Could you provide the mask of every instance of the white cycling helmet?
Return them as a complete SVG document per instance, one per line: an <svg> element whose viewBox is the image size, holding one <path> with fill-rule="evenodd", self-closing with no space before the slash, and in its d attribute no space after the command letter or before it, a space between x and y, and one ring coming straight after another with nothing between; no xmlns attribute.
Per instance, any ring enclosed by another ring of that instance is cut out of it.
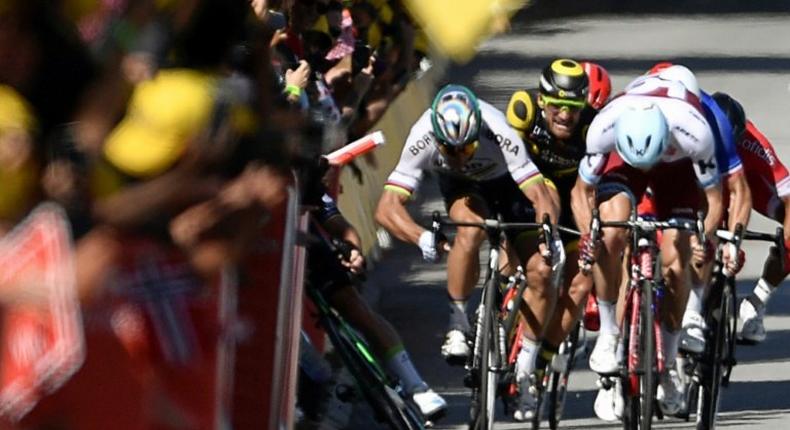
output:
<svg viewBox="0 0 790 430"><path fill-rule="evenodd" d="M700 98L700 89L696 78L692 71L686 67L681 65L672 65L662 69L658 72L658 76L663 79L682 83L689 92L693 93L696 97Z"/></svg>
<svg viewBox="0 0 790 430"><path fill-rule="evenodd" d="M652 104L632 106L622 112L615 123L616 149L621 158L628 164L638 169L647 170L658 162L668 145L669 135L669 129L664 115L656 105Z"/></svg>

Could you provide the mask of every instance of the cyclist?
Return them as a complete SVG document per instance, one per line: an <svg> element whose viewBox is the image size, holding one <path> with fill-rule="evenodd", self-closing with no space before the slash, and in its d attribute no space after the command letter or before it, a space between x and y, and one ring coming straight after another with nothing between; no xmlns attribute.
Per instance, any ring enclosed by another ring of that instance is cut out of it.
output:
<svg viewBox="0 0 790 430"><path fill-rule="evenodd" d="M524 149L520 137L508 125L504 115L490 104L479 100L468 88L458 85L447 85L438 92L431 106L411 129L398 164L389 177L376 212L377 221L399 239L418 245L425 261L436 262L441 252L436 247L434 234L415 223L404 207L426 170L437 172L440 190L449 216L455 222L478 222L499 212L506 221L529 221L527 213L533 206L538 219L547 213L553 222L557 221L556 193L544 184L543 177ZM441 352L449 362L463 361L469 353L466 335L470 328L465 307L479 277L478 249L486 235L481 229L471 228L458 228L453 247L442 244L441 250L448 250L448 290L450 314L449 328ZM542 331L556 296L550 285L551 270L532 239L510 235L510 240L524 261L530 287L525 294L530 335L536 338Z"/></svg>
<svg viewBox="0 0 790 430"><path fill-rule="evenodd" d="M585 271L593 268L591 262L596 261L593 273L599 300L601 323L600 334L590 358L590 368L601 374L613 374L619 369L616 351L619 339L614 306L622 276L621 252L627 247L627 233L622 229L608 229L604 231L601 249L589 237L592 209L598 207L603 220L624 220L629 217L635 202L639 201L648 185L653 189L658 218L694 218L700 202L698 191L692 186L679 190L669 187L678 182L691 184L698 181L704 190L709 210L705 220L707 230L717 226L721 215L721 190L710 127L700 110L698 98L679 82L654 76L643 76L631 83L625 94L611 101L594 119L587 136L587 154L580 164L578 179L572 193L572 202L577 224L583 234L580 244L580 263ZM674 366L678 345L680 323L688 294L686 282L687 266L691 258L690 233L667 231L661 244L662 264L667 285L662 317L662 329L667 369L660 377L657 398L665 413L672 414L680 409L682 398L678 388L680 382Z"/></svg>
<svg viewBox="0 0 790 430"><path fill-rule="evenodd" d="M606 69L596 63L585 61L580 63L584 69L589 81L589 89L587 99L588 104L597 111L601 109L608 101L611 94L612 85L610 77Z"/></svg>
<svg viewBox="0 0 790 430"><path fill-rule="evenodd" d="M348 273L361 274L365 269L365 259L361 252L361 240L353 226L348 223L339 210L333 198L328 195L321 180L321 175L310 175L305 187L304 200L306 205L314 207L311 214L320 226L313 226L312 232L316 233L320 229L326 232L329 236L346 242L352 249L347 259L339 261L334 253L326 243L320 242L308 246L308 262L307 266L308 283L314 288L320 288L325 292L331 304L335 308L370 341L377 354L382 358L390 372L399 378L405 391L413 400L427 419L436 418L446 410L447 405L444 399L429 388L416 369L407 352L398 334L389 322L371 308L353 285Z"/></svg>
<svg viewBox="0 0 790 430"><path fill-rule="evenodd" d="M578 165L585 152L584 136L596 112L592 103L598 106L607 99L610 86L602 85L609 77L600 66L589 63L592 74L586 73L581 64L569 59L556 59L543 69L538 88L516 91L511 97L507 110L507 121L523 139L530 156L544 176L545 183L558 192L560 199L560 225L574 226L570 203L570 192L576 180ZM530 374L534 369L542 370L552 359L562 342L578 320L581 304L590 291L590 283L577 281L578 266L568 264L565 275L566 287L560 293L557 306L549 322L543 340L527 337L522 340L522 353L517 374ZM514 418L519 421L531 419L534 413L535 402L526 387L520 387L520 405L514 412ZM567 259L574 260L578 258L577 240L565 237ZM587 87L593 88L593 75L595 84L595 97L591 99ZM529 383L523 376L520 380Z"/></svg>
<svg viewBox="0 0 790 430"><path fill-rule="evenodd" d="M729 209L727 218L723 223L733 229L737 224L748 225L751 208L751 194L744 174L742 162L735 148L733 128L727 116L708 93L700 89L695 79L689 70L683 66L676 66L668 62L661 62L653 66L648 74L663 74L663 78L672 77L678 80L699 97L701 106L713 134L715 145L715 150L720 176L726 179L725 185L730 192L722 194L731 199L732 204L722 206ZM701 313L705 290L704 286L709 283L712 269L712 258L705 258L705 249L712 250L714 237L706 244L697 244L696 236L692 238L692 244L702 259L707 260L707 264L694 265L691 289L682 323L683 329L679 345L686 351L700 353L704 350L705 340L705 323ZM655 215L652 199L646 194L639 206L640 215ZM742 258L732 258L726 248L724 258L731 272L736 273L741 269Z"/></svg>
<svg viewBox="0 0 790 430"><path fill-rule="evenodd" d="M714 93L713 97L729 119L733 127L737 152L743 161L745 176L751 189L754 209L761 214L782 224L784 228L785 250L790 249L790 176L787 169L782 163L770 142L756 127L752 122L746 119L743 108L739 102L725 93ZM779 259L780 252L773 246L765 263L761 277L751 294L740 303L739 316L743 323L740 338L748 342L759 343L765 339L766 333L763 322L766 304L771 295L790 271L790 252L786 253L784 262Z"/></svg>
<svg viewBox="0 0 790 430"><path fill-rule="evenodd" d="M608 73L605 68L596 63L585 61L581 63L587 75L590 85L587 100L589 105L593 107L596 111L600 110L608 101L611 94L612 84ZM593 289L592 294L588 294L583 316L584 328L591 331L598 331L600 323L597 299Z"/></svg>

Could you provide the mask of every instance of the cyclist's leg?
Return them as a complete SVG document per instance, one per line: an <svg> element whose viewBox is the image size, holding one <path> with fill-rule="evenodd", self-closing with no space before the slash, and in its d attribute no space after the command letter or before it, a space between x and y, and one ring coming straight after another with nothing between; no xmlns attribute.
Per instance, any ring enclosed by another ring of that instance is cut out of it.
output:
<svg viewBox="0 0 790 430"><path fill-rule="evenodd" d="M310 247L308 255L310 267L320 267L320 270L310 270L308 282L314 287L322 289L333 307L370 342L375 353L383 361L390 372L399 378L404 389L415 401L425 415L430 416L446 409L446 402L439 396L431 391L417 370L404 347L401 339L394 327L384 318L372 309L357 290L350 284L346 269L340 264L324 246L316 245Z"/></svg>
<svg viewBox="0 0 790 430"><path fill-rule="evenodd" d="M448 330L442 349L442 355L449 360L463 359L470 353L465 337L470 328L466 310L467 302L479 278L479 248L485 237L485 231L474 227L462 227L457 229L456 236L447 259L447 286L450 314ZM471 181L466 181L439 174L439 185L450 219L457 222L480 222L490 214L487 205L481 196L480 185Z"/></svg>
<svg viewBox="0 0 790 430"><path fill-rule="evenodd" d="M740 336L744 340L754 343L759 343L765 339L766 333L763 322L766 305L771 296L790 272L790 265L782 261L779 251L775 246L770 246L768 257L765 262L761 276L750 295L741 302L739 309L739 317L743 323ZM773 219L786 226L786 207L790 205L790 198L786 197L782 200L776 199ZM790 231L785 230L785 241L790 237Z"/></svg>
<svg viewBox="0 0 790 430"><path fill-rule="evenodd" d="M572 263L565 265L564 288L560 291L556 307L551 320L548 325L544 339L549 345L558 346L568 335L580 318L588 296L593 287L592 277L580 274L576 263L578 259L578 249L566 250L567 260Z"/></svg>
<svg viewBox="0 0 790 430"><path fill-rule="evenodd" d="M593 277L599 306L600 324L599 334L593 351L590 356L590 368L598 373L607 374L615 372L618 366L616 354L616 350L620 334L616 309L617 301L623 281L623 260L621 256L626 249L628 241L628 232L624 229L604 229L601 248L595 265L593 269ZM602 196L604 200L600 203L599 208L601 219L605 221L624 220L629 218L632 208L632 197L625 191L619 191L610 197Z"/></svg>
<svg viewBox="0 0 790 430"><path fill-rule="evenodd" d="M657 398L663 411L668 414L674 414L683 407L682 385L675 364L679 344L681 323L684 315L691 285L691 238L693 234L689 232L673 230L665 230L660 244L662 269L665 282L665 294L660 306L661 329L666 370L660 377ZM661 164L655 168L651 183L656 200L656 208L658 219L665 220L675 218L695 219L697 211L701 208L702 198L701 192L696 187L686 187L679 189L672 184L681 183L694 184L694 175L690 161L685 160L677 162Z"/></svg>

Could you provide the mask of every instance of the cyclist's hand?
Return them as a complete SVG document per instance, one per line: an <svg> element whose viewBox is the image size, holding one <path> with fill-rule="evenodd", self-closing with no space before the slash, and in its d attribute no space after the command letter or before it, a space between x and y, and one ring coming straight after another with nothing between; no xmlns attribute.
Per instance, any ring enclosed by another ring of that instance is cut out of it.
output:
<svg viewBox="0 0 790 430"><path fill-rule="evenodd" d="M587 275L591 273L592 267L596 261L596 257L600 241L593 241L589 233L586 233L581 236L579 243L579 258L578 262L580 270L583 274Z"/></svg>
<svg viewBox="0 0 790 430"><path fill-rule="evenodd" d="M347 260L341 260L341 264L346 267L354 274L362 274L365 270L365 259L361 252L358 249L354 248L350 251L350 253Z"/></svg>
<svg viewBox="0 0 790 430"><path fill-rule="evenodd" d="M738 250L737 256L732 255L734 246L725 246L723 252L723 259L725 267L725 273L731 276L736 275L743 267L745 263L745 253L743 249Z"/></svg>
<svg viewBox="0 0 790 430"><path fill-rule="evenodd" d="M434 263L439 261L441 255L441 251L448 252L450 248L448 243L445 241L437 241L435 234L431 231L426 230L419 236L418 245L422 252L423 258L425 261Z"/></svg>
<svg viewBox="0 0 790 430"><path fill-rule="evenodd" d="M700 267L703 265L712 261L715 255L715 245L710 238L706 238L705 243L701 244L696 236L692 235L690 239L692 252L692 261L696 267Z"/></svg>

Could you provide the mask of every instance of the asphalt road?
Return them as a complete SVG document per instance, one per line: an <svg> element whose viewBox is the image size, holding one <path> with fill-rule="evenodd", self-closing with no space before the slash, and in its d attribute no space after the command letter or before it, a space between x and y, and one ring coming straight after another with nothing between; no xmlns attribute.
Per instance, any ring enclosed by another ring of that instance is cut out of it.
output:
<svg viewBox="0 0 790 430"><path fill-rule="evenodd" d="M484 99L503 109L513 91L518 88L536 86L541 69L555 57L567 57L594 60L606 67L612 76L615 89L620 89L631 79L658 61L667 60L685 64L697 73L702 88L712 92L723 89L744 103L748 115L774 143L786 165L790 160L790 129L787 125L790 106L790 15L712 16L697 15L688 17L616 16L548 21L530 25L514 23L513 32L486 42L474 62L451 70L448 80L468 84ZM463 369L446 366L438 353L447 321L445 264L428 265L421 262L419 248L397 243L384 257L370 277L368 294L400 332L416 364L432 387L446 398L450 406L449 415L437 424L437 428L464 429L468 413L469 391L462 386ZM738 347L732 385L723 392L720 425L724 427L765 429L790 427L790 289L782 288L769 303L766 323L769 333L766 343L755 347ZM618 428L620 423L605 423L595 418L592 409L595 392L595 375L587 369L586 358L581 360L571 377L571 389L562 428ZM759 275L768 246L760 244L747 244L747 266L741 276L739 294L748 293ZM429 179L422 190L414 208L415 214L427 226L431 210L442 209L435 186ZM776 225L756 215L750 229L772 231ZM658 424L660 428L691 427L682 421L670 419ZM500 428L524 428L502 414Z"/></svg>

